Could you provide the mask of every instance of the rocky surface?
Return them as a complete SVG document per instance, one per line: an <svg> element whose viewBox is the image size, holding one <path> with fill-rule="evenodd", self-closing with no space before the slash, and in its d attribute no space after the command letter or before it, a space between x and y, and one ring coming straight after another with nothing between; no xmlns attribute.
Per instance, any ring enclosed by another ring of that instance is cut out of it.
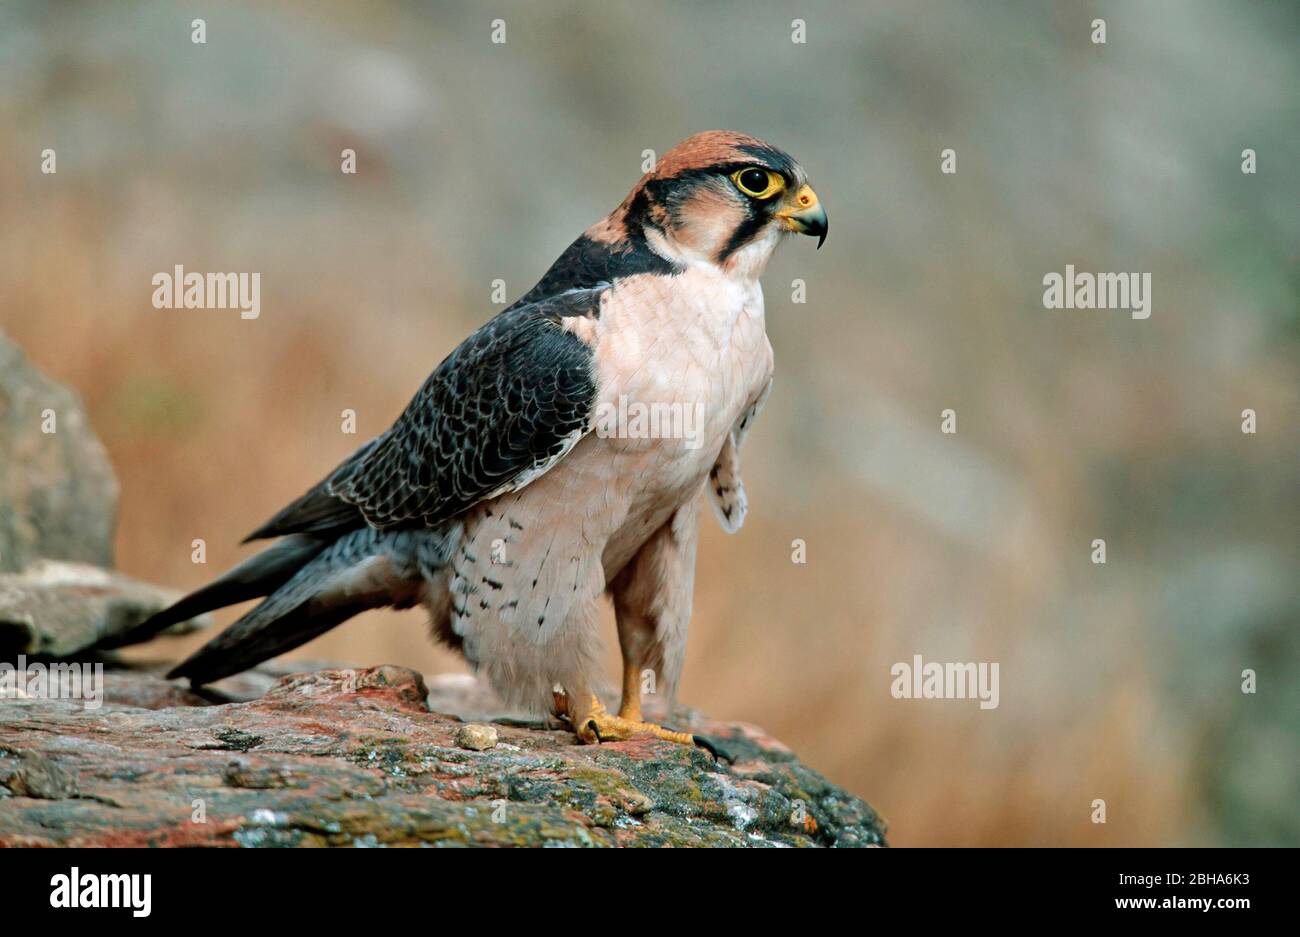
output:
<svg viewBox="0 0 1300 937"><path fill-rule="evenodd" d="M118 487L105 450L91 429L77 394L47 379L0 332L0 572L19 572L39 558L76 561L107 567L113 566L112 542Z"/></svg>
<svg viewBox="0 0 1300 937"><path fill-rule="evenodd" d="M751 727L693 721L690 728L719 742L735 762L716 761L703 751L648 738L583 747L565 730L501 716L489 693L469 677L452 676L425 681L411 670L392 666L361 670L334 669L283 676L255 672L217 686L225 701L205 699L148 671L107 671L102 706L89 710L83 702L19 697L0 701L0 845L421 846L883 846L883 823L868 805L801 764L790 751Z"/></svg>

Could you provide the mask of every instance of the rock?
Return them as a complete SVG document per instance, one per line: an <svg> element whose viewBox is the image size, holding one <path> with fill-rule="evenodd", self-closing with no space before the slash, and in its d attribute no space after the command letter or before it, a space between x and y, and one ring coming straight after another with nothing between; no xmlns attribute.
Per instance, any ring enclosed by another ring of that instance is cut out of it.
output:
<svg viewBox="0 0 1300 937"><path fill-rule="evenodd" d="M91 430L76 394L47 379L0 333L0 661L12 662L19 655L63 657L91 649L119 646L116 638L181 596L175 593L111 572L113 535L118 487L105 451ZM209 620L201 617L169 628L167 633L180 633L204 626Z"/></svg>
<svg viewBox="0 0 1300 937"><path fill-rule="evenodd" d="M0 572L18 572L39 557L83 562L111 568L112 543L118 487L104 448L92 431L77 395L43 376L4 335L0 333ZM54 433L42 431L52 413Z"/></svg>
<svg viewBox="0 0 1300 937"><path fill-rule="evenodd" d="M15 750L0 746L0 789L14 796L36 799L63 800L80 796L75 779L51 760L33 752Z"/></svg>
<svg viewBox="0 0 1300 937"><path fill-rule="evenodd" d="M101 707L91 710L75 700L13 699L0 704L0 845L487 846L853 846L884 845L883 823L866 803L831 784L778 744L749 727L694 721L688 728L714 739L736 757L733 764L716 761L703 751L648 738L583 746L567 730L511 719L475 727L427 708L428 690L421 676L403 667L336 669L282 677L254 701L212 704L147 671L120 669L106 673ZM482 690L458 678L443 681L433 696L443 702L463 702L465 711L485 706ZM481 751L460 746L471 727L492 730L498 744Z"/></svg>
<svg viewBox="0 0 1300 937"><path fill-rule="evenodd" d="M475 751L484 751L495 747L498 742L498 735L496 729L490 726L475 724L467 724L458 729L456 735L456 743L462 748Z"/></svg>
<svg viewBox="0 0 1300 937"><path fill-rule="evenodd" d="M19 574L0 574L0 660L13 660L18 654L46 657L64 657L104 644L174 602L181 594L140 582L102 568L79 563L38 560ZM170 628L169 633L187 632L207 623L201 617Z"/></svg>

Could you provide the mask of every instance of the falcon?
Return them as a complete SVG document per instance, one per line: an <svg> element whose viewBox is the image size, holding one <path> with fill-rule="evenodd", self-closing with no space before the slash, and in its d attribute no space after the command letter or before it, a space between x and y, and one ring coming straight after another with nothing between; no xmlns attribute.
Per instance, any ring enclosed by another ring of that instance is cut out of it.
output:
<svg viewBox="0 0 1300 937"><path fill-rule="evenodd" d="M366 609L425 606L435 637L455 649L513 706L561 717L584 744L647 735L685 744L708 743L642 719L641 686L646 670L671 701L681 672L691 608L701 492L705 492L724 530L738 531L748 508L739 468L742 443L771 386L773 367L759 279L782 236L792 232L826 238L828 219L802 168L788 154L750 135L715 130L690 137L666 153L612 212L579 235L532 289L473 333L435 369L396 421L245 540L279 538L276 543L141 625L127 640L137 640L199 613L256 598L264 600L168 674L205 685L305 643ZM600 702L598 612L603 593L612 598L623 665L621 706L612 714ZM624 432L597 413L626 413L628 402L700 414L691 434Z"/></svg>

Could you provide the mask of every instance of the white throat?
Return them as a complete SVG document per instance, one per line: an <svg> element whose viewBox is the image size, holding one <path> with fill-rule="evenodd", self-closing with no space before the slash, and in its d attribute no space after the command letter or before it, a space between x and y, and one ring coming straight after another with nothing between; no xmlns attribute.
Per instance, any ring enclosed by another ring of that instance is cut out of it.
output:
<svg viewBox="0 0 1300 937"><path fill-rule="evenodd" d="M647 226L644 233L648 246L658 255L669 261L688 268L706 270L724 278L747 284L756 282L764 271L782 235L781 231L773 225L741 248L734 252L721 264L716 262L717 248L701 249L692 247L664 232Z"/></svg>

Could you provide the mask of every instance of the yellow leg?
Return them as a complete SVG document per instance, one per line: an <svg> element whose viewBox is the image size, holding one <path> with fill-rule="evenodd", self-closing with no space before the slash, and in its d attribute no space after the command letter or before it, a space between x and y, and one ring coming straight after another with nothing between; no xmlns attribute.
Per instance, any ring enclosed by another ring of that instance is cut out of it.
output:
<svg viewBox="0 0 1300 937"><path fill-rule="evenodd" d="M618 716L632 722L642 722L640 685L640 672L638 667L630 661L625 660L623 670L622 698Z"/></svg>

